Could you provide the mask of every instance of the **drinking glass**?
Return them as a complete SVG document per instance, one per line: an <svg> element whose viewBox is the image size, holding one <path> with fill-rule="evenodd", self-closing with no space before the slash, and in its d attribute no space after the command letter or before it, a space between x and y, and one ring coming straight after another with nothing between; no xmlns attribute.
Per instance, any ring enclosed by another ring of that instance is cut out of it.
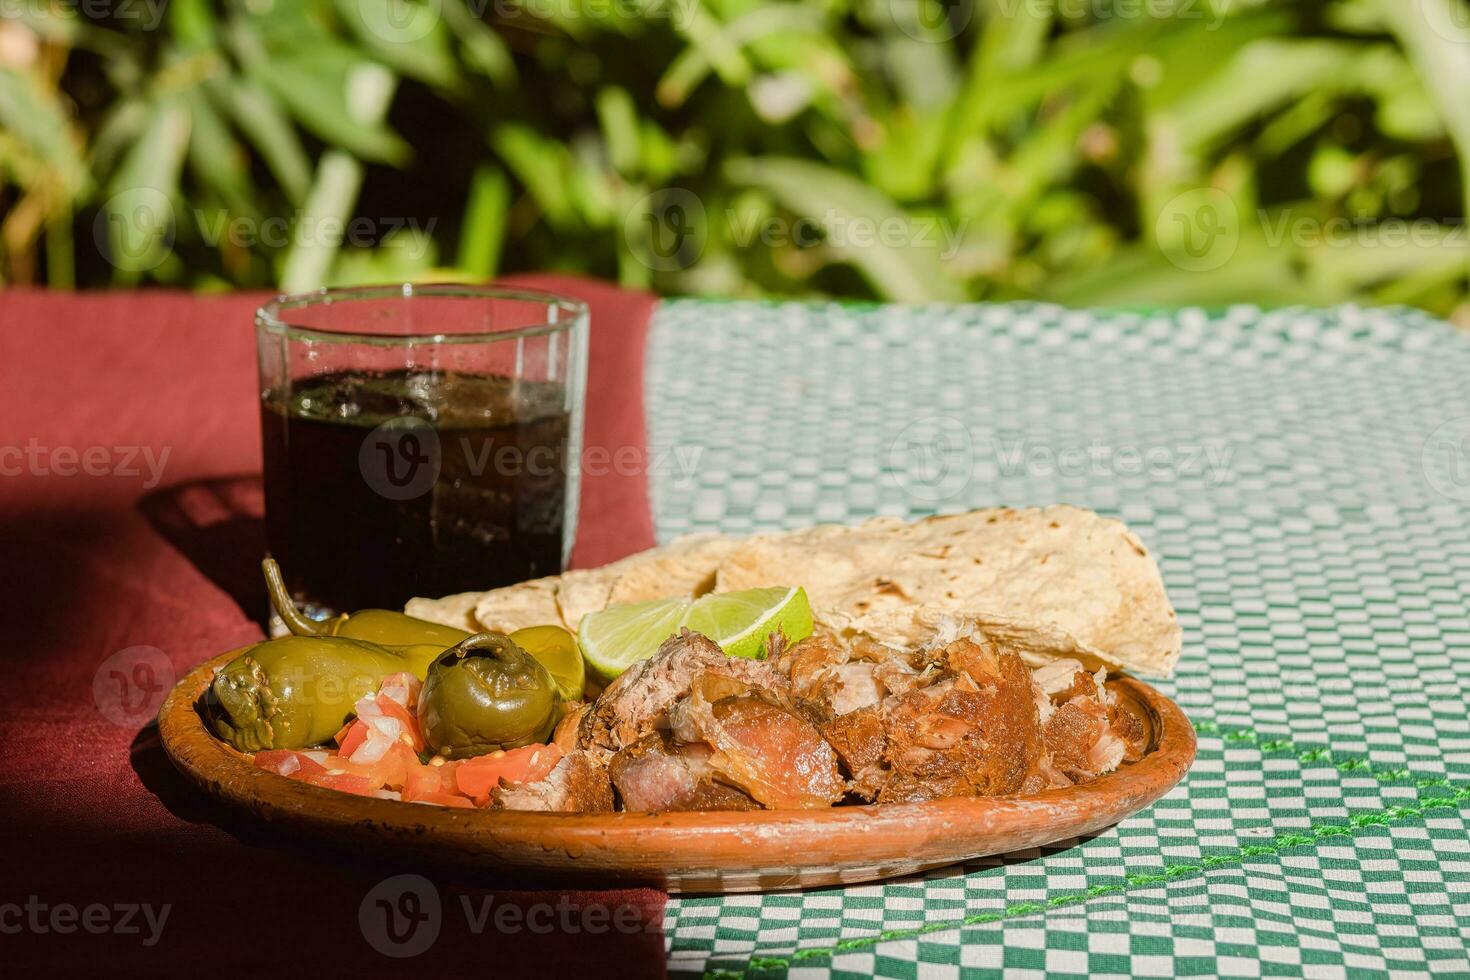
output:
<svg viewBox="0 0 1470 980"><path fill-rule="evenodd" d="M398 285L330 290L278 298L259 309L256 318L268 546L294 597L314 616L371 607L400 609L409 598L487 589L562 571L575 536L588 324L588 310L581 302L528 290L456 285Z"/></svg>

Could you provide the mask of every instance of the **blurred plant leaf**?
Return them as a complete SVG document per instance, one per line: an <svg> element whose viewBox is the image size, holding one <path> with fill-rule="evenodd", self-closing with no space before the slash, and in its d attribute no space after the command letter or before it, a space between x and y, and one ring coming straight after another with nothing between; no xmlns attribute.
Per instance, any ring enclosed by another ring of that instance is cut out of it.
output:
<svg viewBox="0 0 1470 980"><path fill-rule="evenodd" d="M509 51L503 40L472 12L471 4L458 2L438 0L442 16L463 46L465 63L469 68L489 78L500 88L507 88L515 81L516 69Z"/></svg>
<svg viewBox="0 0 1470 980"><path fill-rule="evenodd" d="M237 77L216 78L205 83L205 91L247 138L270 170L289 203L299 205L305 200L311 181L311 164L300 139L289 119L263 87L248 79Z"/></svg>
<svg viewBox="0 0 1470 980"><path fill-rule="evenodd" d="M344 250L337 260L335 270L325 285L341 287L410 282L437 281L460 278L453 274L459 270L438 270L437 265L437 247L432 237L420 229L401 228L393 231L374 248L354 248Z"/></svg>
<svg viewBox="0 0 1470 980"><path fill-rule="evenodd" d="M403 165L412 154L408 145L382 123L382 117L363 108L377 103L377 93L395 87L395 79L388 69L341 42L322 36L305 45L303 36L290 35L290 47L273 52L267 38L283 33L281 22L234 19L230 24L229 39L249 78L270 93L301 125L327 142L365 161Z"/></svg>
<svg viewBox="0 0 1470 980"><path fill-rule="evenodd" d="M90 165L94 179L105 182L124 152L139 136L149 120L150 104L142 97L128 97L120 100L112 106L96 130L90 149Z"/></svg>
<svg viewBox="0 0 1470 980"><path fill-rule="evenodd" d="M333 263L342 245L342 238L334 232L347 226L360 191L363 175L362 164L343 151L333 150L324 154L318 163L312 186L299 215L278 276L281 289L288 293L299 293L318 288L332 280Z"/></svg>
<svg viewBox="0 0 1470 980"><path fill-rule="evenodd" d="M1468 262L1455 269L1453 237L1385 249L1359 242L1310 247L1262 233L1279 209L1321 224L1348 219L1369 232L1397 216L1448 233L1470 214L1470 42L1466 0L1154 0L1090 5L1002 0L665 0L468 3L452 0L184 0L138 6L144 16L93 18L74 2L15 0L0 28L0 267L7 277L80 284L145 279L208 288L359 281L364 277L485 276L506 269L569 269L663 291L930 298L1061 298L1071 302L1406 301L1470 318ZM706 210L704 242L669 269L641 258L624 216L655 209L677 190L693 194ZM1189 206L1224 194L1242 219L1239 248L1218 271L1196 271L1177 251ZM815 234L807 247L748 233L748 220L851 229L859 218L872 228L933 221L946 230L944 248L862 244L846 233ZM349 220L389 202L410 214L462 214L460 221L347 248L311 223ZM189 223L155 225L172 212L298 221L289 244L214 239ZM163 187L137 186L148 207L104 207L105 221L131 216L164 247L128 256L92 218L143 171ZM124 263L115 271L86 245L98 230ZM404 92L390 125L385 109L401 82ZM431 253L448 251L459 265L446 270Z"/></svg>
<svg viewBox="0 0 1470 980"><path fill-rule="evenodd" d="M1295 100L1336 78L1345 76L1355 68L1361 48L1354 42L1313 41L1262 39L1246 45L1226 69L1168 107L1165 118L1179 144L1191 152L1201 152L1233 130L1270 109Z"/></svg>
<svg viewBox="0 0 1470 980"><path fill-rule="evenodd" d="M1048 284L1047 298L1068 305L1143 308L1164 308L1182 305L1223 306L1248 295L1254 302L1266 305L1321 302L1323 297L1314 296L1306 285L1260 235L1241 241L1229 263L1208 273L1182 272L1154 248L1142 246L1120 253L1114 260L1101 266L1056 279Z"/></svg>
<svg viewBox="0 0 1470 980"><path fill-rule="evenodd" d="M492 136L492 145L529 192L553 226L565 228L577 224L575 207L569 191L570 157L564 145L542 137L527 125L506 124L497 127Z"/></svg>
<svg viewBox="0 0 1470 980"><path fill-rule="evenodd" d="M658 124L645 118L640 124L638 136L641 171L649 180L659 183L667 181L679 170L681 149Z"/></svg>
<svg viewBox="0 0 1470 980"><path fill-rule="evenodd" d="M218 41L217 22L208 0L170 0L166 11L173 40L184 47L196 49L212 49Z"/></svg>
<svg viewBox="0 0 1470 980"><path fill-rule="evenodd" d="M863 157L864 172L877 188L895 200L905 202L930 198L936 190L936 172L944 147L947 119L945 112L931 110L926 112L902 109L885 118L882 140Z"/></svg>
<svg viewBox="0 0 1470 980"><path fill-rule="evenodd" d="M1465 218L1470 219L1470 98L1470 19L1462 0L1380 0L1386 24L1403 45L1410 59L1419 69L1434 97L1445 125L1458 150Z"/></svg>
<svg viewBox="0 0 1470 980"><path fill-rule="evenodd" d="M370 92L392 82L391 75L381 66L355 57L345 51L337 51L338 57L311 55L277 58L251 72L252 77L274 94L303 126L328 142L363 160L400 165L407 163L412 150L404 141L379 122L369 122L354 114L352 107L358 91L367 88Z"/></svg>
<svg viewBox="0 0 1470 980"><path fill-rule="evenodd" d="M947 107L959 87L961 75L953 52L947 47L927 43L903 34L892 34L882 40L882 51L885 68L903 102L918 112L938 107Z"/></svg>
<svg viewBox="0 0 1470 980"><path fill-rule="evenodd" d="M914 227L915 220L874 189L854 177L822 165L789 158L767 157L730 160L725 167L726 176L736 184L763 188L791 212L816 220L823 227L838 228L856 223L882 227L886 222L906 229ZM860 270L883 298L904 302L963 299L963 289L945 274L937 247L922 247L910 240L895 247L877 236L870 242L860 242L839 234L825 243L834 256Z"/></svg>
<svg viewBox="0 0 1470 980"><path fill-rule="evenodd" d="M1442 277L1455 273L1464 274L1470 242L1464 228L1436 228L1401 224L1396 226L1349 225L1343 235L1327 237L1302 250L1307 276L1317 294L1327 296L1349 294L1407 278Z"/></svg>
<svg viewBox="0 0 1470 980"><path fill-rule="evenodd" d="M345 151L331 150L321 156L311 188L298 219L296 232L287 251L280 274L281 288L288 292L299 292L319 287L330 280L333 263L343 243L341 232L353 216L364 174L363 164ZM386 114L395 89L391 77L384 70L387 85L359 86L352 94L351 110L354 117L371 126L377 125Z"/></svg>
<svg viewBox="0 0 1470 980"><path fill-rule="evenodd" d="M155 190L170 198L177 195L180 174L188 146L191 119L183 99L173 98L156 103L150 107L147 125L120 165L111 182L110 190L115 193L140 187Z"/></svg>
<svg viewBox="0 0 1470 980"><path fill-rule="evenodd" d="M59 99L33 77L0 64L0 123L11 138L26 146L57 184L60 191L69 196L78 196L88 184L88 173L79 150L74 128Z"/></svg>
<svg viewBox="0 0 1470 980"><path fill-rule="evenodd" d="M400 74L446 90L457 91L463 88L463 81L449 46L450 35L440 11L440 0L423 3L412 0L336 0L337 12L366 50ZM463 0L448 0L442 7L463 5Z"/></svg>
<svg viewBox="0 0 1470 980"><path fill-rule="evenodd" d="M688 99L693 91L713 70L725 84L738 87L746 83L750 77L752 69L742 49L764 38L809 34L820 37L825 21L819 8L794 4L780 3L754 7L728 24L722 24L697 5L686 6L689 23L684 32L691 42L690 47L671 62L658 83L658 98L665 106L678 106Z"/></svg>
<svg viewBox="0 0 1470 980"><path fill-rule="evenodd" d="M572 142L570 159L571 165L568 191L574 206L585 225L595 228L612 227L620 213L617 206L621 178L604 167L604 155L600 143L586 136Z"/></svg>
<svg viewBox="0 0 1470 980"><path fill-rule="evenodd" d="M78 17L76 5L44 3L39 0L21 0L9 4L3 9L7 17L12 17L47 41L62 47L86 50L110 58L131 63L133 59L133 52L126 38L120 34L97 27Z"/></svg>
<svg viewBox="0 0 1470 980"><path fill-rule="evenodd" d="M158 267L170 251L177 217L173 203L180 198L179 179L187 151L191 127L188 109L180 98L172 98L153 104L145 130L120 163L108 187L109 197L104 206L110 258L122 282L134 281L139 273Z"/></svg>
<svg viewBox="0 0 1470 980"><path fill-rule="evenodd" d="M1030 110L1054 92L1121 76L1141 53L1153 47L1169 31L1166 23L1145 18L1130 26L1099 25L1080 31L1058 43L1052 56L1046 62L1004 74L1003 81L991 75L992 69L978 48L967 70L966 81L955 105L950 134L951 152L956 152L970 138Z"/></svg>
<svg viewBox="0 0 1470 980"><path fill-rule="evenodd" d="M609 161L615 170L624 175L636 175L641 164L640 136L637 112L630 95L623 88L612 86L602 89L597 95L596 108L608 154Z"/></svg>
<svg viewBox="0 0 1470 980"><path fill-rule="evenodd" d="M503 171L492 165L481 165L475 169L464 211L463 225L460 234L457 267L474 280L490 280L497 273L506 227L510 196L510 186Z"/></svg>
<svg viewBox="0 0 1470 980"><path fill-rule="evenodd" d="M232 211L240 215L257 216L254 200L254 189L250 178L247 155L202 91L194 90L184 96L191 120L188 162L195 179L215 191Z"/></svg>

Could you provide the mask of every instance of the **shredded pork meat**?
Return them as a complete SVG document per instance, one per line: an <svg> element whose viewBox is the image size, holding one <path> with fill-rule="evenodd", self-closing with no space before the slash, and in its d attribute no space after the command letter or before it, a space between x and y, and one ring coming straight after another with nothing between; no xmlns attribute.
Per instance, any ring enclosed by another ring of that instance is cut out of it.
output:
<svg viewBox="0 0 1470 980"><path fill-rule="evenodd" d="M576 709L558 728L555 740L569 755L539 783L497 789L496 804L507 808L576 811L614 809L645 812L827 807L839 802L910 802L954 796L1026 794L1086 781L1142 757L1146 736L1140 720L1119 705L1102 672L1090 673L1075 661L1059 661L1031 670L1007 646L975 633L924 650L907 650L821 633L795 644L772 642L766 660L733 659L700 634L684 630L664 643L655 656L630 668L593 703Z"/></svg>
<svg viewBox="0 0 1470 980"><path fill-rule="evenodd" d="M708 763L724 781L738 787L764 806L775 809L809 808L830 806L844 795L845 788L832 747L821 736L814 725L764 692L722 675L706 673L694 681L689 696L676 704L670 713L673 737L686 744L707 744L712 750Z"/></svg>
<svg viewBox="0 0 1470 980"><path fill-rule="evenodd" d="M744 810L759 809L761 805L741 790L721 782L710 760L713 750L705 743L679 744L664 734L651 734L615 754L609 765L610 775L625 810L647 812L695 810Z"/></svg>
<svg viewBox="0 0 1470 980"><path fill-rule="evenodd" d="M714 642L704 636L685 629L665 641L653 657L635 664L610 684L580 719L577 745L605 765L616 752L657 730L667 729L669 708L688 695L694 679L703 673L726 676L764 690L783 693L789 686L788 679L769 662L727 657Z"/></svg>
<svg viewBox="0 0 1470 980"><path fill-rule="evenodd" d="M614 798L607 768L585 752L575 751L562 759L545 778L534 782L502 785L491 792L494 807L503 809L555 812L606 812L614 809Z"/></svg>

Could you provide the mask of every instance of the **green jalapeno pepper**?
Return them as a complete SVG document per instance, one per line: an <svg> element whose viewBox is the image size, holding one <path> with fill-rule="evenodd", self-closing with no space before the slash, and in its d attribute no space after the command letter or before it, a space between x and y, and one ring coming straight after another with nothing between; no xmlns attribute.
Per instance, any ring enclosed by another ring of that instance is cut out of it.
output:
<svg viewBox="0 0 1470 980"><path fill-rule="evenodd" d="M573 634L559 626L545 625L519 629L509 634L509 639L541 663L550 675L562 700L568 702L582 700L586 684L586 668L577 640Z"/></svg>
<svg viewBox="0 0 1470 980"><path fill-rule="evenodd" d="M239 655L217 673L211 685L213 698L208 706L212 728L219 737L241 751L309 747L329 741L352 714L357 700L378 690L383 680L391 674L414 670L426 659L420 656L417 665L404 655L364 641L341 637L309 637L287 636L259 643Z"/></svg>
<svg viewBox="0 0 1470 980"><path fill-rule="evenodd" d="M554 682L544 666L504 634L482 633L469 637L442 654L430 664L419 701L419 718L427 744L446 758L463 758L547 740L558 717L559 700Z"/></svg>
<svg viewBox="0 0 1470 980"><path fill-rule="evenodd" d="M387 647L431 646L437 653L472 635L467 631L385 609L367 609L321 621L312 620L301 613L292 600L284 582L279 566L273 559L268 558L261 562L272 607L293 635L301 636L335 636L369 641Z"/></svg>

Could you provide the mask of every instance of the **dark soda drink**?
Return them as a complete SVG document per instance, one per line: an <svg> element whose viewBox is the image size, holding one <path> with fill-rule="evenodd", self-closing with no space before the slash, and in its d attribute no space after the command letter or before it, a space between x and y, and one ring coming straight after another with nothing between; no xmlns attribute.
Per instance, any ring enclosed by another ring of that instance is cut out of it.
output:
<svg viewBox="0 0 1470 980"><path fill-rule="evenodd" d="M480 590L561 572L566 555L569 487L567 461L571 423L564 384L487 375L409 369L385 373L345 372L292 381L287 392L264 391L262 406L268 544L297 600L331 613L371 607L398 609L410 598Z"/></svg>

